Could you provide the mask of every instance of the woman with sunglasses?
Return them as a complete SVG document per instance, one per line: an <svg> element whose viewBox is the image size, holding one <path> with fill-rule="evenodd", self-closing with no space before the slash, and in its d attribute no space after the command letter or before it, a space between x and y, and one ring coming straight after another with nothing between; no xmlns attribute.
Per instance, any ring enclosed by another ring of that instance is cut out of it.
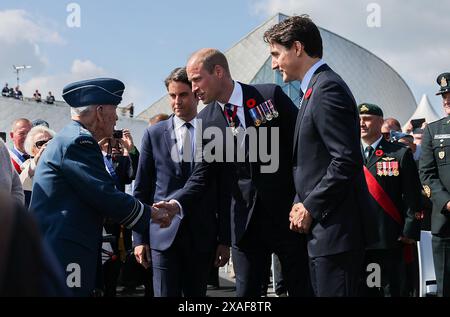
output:
<svg viewBox="0 0 450 317"><path fill-rule="evenodd" d="M23 169L20 175L20 177L25 195L25 203L27 207L28 207L31 196L31 192L33 183L33 179L36 167L41 156L46 147L48 142L54 137L55 133L54 131L42 125L39 125L32 128L29 132L24 143L25 151L32 157L23 163Z"/></svg>

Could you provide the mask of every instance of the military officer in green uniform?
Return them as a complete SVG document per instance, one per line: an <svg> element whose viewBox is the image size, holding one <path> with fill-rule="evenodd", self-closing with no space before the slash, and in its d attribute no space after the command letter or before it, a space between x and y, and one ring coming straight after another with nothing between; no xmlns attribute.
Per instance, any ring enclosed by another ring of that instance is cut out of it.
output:
<svg viewBox="0 0 450 317"><path fill-rule="evenodd" d="M424 132L422 142L422 152L419 165L420 171L420 176L424 190L433 203L431 224L433 255L437 284L437 290L438 296L450 297L450 73L443 73L436 78L441 90L436 95L442 95L443 102L443 106L447 116L437 121L428 124Z"/></svg>
<svg viewBox="0 0 450 317"><path fill-rule="evenodd" d="M367 236L373 237L374 242L366 247L365 262L364 269L367 270L369 264L374 263L378 264L381 272L381 287L370 285L364 280L362 291L363 296L400 296L400 284L405 275L404 249L412 246L420 238L420 228L419 215L422 208L421 197L421 186L417 169L411 150L407 147L386 141L382 136L383 114L381 108L373 104L365 103L358 106L360 116L361 136L361 142L364 161L364 172L370 195L369 207L365 209L364 220L364 228ZM372 272L370 268L366 275Z"/></svg>

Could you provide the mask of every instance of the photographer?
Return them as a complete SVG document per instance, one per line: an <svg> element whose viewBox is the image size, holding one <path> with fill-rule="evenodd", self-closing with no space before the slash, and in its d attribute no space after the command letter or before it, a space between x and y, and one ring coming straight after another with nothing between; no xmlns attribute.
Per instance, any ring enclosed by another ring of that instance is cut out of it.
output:
<svg viewBox="0 0 450 317"><path fill-rule="evenodd" d="M116 185L116 188L125 193L125 185L131 184L136 175L139 158L139 153L133 141L132 135L128 129L123 130L115 130L113 134L113 138L107 138L103 139L99 142L99 146L101 147L106 169L113 179ZM115 238L115 242L111 244L115 256L105 262L103 267L104 273L104 289L106 297L116 296L116 292L117 282L122 269L122 282L126 282L125 280L135 279L126 276L136 274L135 270L142 270L140 266L129 263L128 254L132 248L131 231L118 224L114 223L107 218L104 225L107 234L112 234Z"/></svg>

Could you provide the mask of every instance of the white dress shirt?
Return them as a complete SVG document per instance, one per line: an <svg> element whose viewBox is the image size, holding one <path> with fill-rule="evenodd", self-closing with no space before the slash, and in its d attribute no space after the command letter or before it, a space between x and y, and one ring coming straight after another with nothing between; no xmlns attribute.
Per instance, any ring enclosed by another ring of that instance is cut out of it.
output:
<svg viewBox="0 0 450 317"><path fill-rule="evenodd" d="M237 116L243 128L246 129L245 115L244 111L243 98L243 92L242 87L238 82L234 81L233 80L234 86L233 91L228 102L230 104L237 106ZM223 112L225 104L222 103L218 101L217 101L220 106L221 106L222 110Z"/></svg>

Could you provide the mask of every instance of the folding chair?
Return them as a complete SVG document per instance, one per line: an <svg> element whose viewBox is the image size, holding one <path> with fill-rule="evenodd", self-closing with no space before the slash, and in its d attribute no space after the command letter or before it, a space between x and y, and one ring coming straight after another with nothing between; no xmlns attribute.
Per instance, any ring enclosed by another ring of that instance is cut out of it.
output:
<svg viewBox="0 0 450 317"><path fill-rule="evenodd" d="M436 296L437 292L436 278L435 274L433 258L432 245L431 241L432 237L431 231L421 231L420 241L417 242L418 251L419 269L419 296L422 297Z"/></svg>

